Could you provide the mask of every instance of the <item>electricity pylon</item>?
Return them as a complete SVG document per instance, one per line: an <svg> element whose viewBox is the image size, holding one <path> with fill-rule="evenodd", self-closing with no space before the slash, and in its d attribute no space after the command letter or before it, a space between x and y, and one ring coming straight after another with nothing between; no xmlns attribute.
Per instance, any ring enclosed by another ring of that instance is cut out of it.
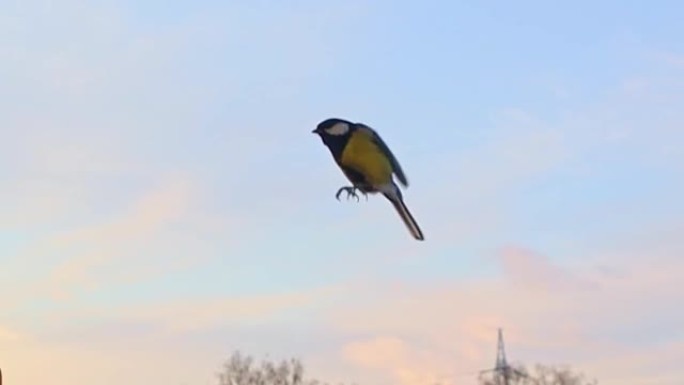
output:
<svg viewBox="0 0 684 385"><path fill-rule="evenodd" d="M497 355L496 357L495 368L481 371L481 373L494 372L494 383L497 385L511 385L512 374L520 375L524 375L524 374L516 370L509 365L506 359L505 349L502 330L499 327L498 332Z"/></svg>

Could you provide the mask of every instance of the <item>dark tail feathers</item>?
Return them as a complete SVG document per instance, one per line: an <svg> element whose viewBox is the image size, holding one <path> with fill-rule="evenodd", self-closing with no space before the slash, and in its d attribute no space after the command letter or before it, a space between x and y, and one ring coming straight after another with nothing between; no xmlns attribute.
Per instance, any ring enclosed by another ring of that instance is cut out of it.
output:
<svg viewBox="0 0 684 385"><path fill-rule="evenodd" d="M408 229L414 238L418 240L424 240L424 236L418 224L403 201L402 197L398 195L383 193L383 194L392 204Z"/></svg>

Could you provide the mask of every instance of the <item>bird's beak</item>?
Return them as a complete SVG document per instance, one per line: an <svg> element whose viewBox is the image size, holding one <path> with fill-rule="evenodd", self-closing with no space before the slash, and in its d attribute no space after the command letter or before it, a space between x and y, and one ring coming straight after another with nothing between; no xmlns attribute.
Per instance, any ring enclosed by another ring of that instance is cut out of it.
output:
<svg viewBox="0 0 684 385"><path fill-rule="evenodd" d="M316 129L312 130L312 133L317 134L319 133L319 131L317 127Z"/></svg>

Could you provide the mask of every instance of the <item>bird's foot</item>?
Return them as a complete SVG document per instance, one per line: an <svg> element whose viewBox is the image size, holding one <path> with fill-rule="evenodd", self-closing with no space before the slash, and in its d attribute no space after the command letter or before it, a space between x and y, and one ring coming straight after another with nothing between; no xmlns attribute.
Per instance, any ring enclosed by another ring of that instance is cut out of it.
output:
<svg viewBox="0 0 684 385"><path fill-rule="evenodd" d="M349 199L352 197L356 198L357 202L359 199L357 192L356 194L356 190L359 190L368 200L367 195L367 193L361 190L354 186L344 186L346 187L341 187L337 192L335 196L337 200L340 200L339 196L343 193L341 192L346 192L347 194L347 199Z"/></svg>

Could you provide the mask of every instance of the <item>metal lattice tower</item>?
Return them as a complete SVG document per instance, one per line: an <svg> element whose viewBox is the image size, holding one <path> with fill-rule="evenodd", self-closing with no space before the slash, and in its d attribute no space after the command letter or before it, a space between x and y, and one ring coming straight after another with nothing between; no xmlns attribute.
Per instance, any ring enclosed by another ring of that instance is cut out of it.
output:
<svg viewBox="0 0 684 385"><path fill-rule="evenodd" d="M498 328L498 333L497 354L494 368L486 370L480 371L481 374L493 372L493 383L496 385L510 385L514 382L512 379L512 374L516 374L516 376L525 376L525 375L509 366L506 357L502 328Z"/></svg>
<svg viewBox="0 0 684 385"><path fill-rule="evenodd" d="M510 381L510 367L509 367L506 359L505 348L503 337L502 329L500 327L498 330L498 334L497 353L495 366L494 370L496 374L496 385L509 385Z"/></svg>

